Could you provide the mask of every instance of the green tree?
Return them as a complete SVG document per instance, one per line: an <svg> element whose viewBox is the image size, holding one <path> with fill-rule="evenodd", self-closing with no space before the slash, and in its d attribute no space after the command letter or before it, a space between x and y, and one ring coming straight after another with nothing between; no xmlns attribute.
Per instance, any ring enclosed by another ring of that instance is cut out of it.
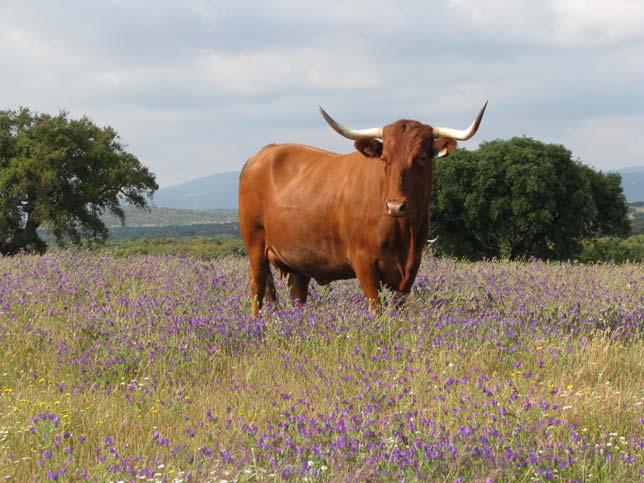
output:
<svg viewBox="0 0 644 483"><path fill-rule="evenodd" d="M46 244L38 235L37 228L44 227L51 231L61 245L68 241L80 245L84 239L101 242L107 238L108 230L99 215L110 212L124 221L121 203L126 202L139 207L147 207L147 200L158 188L153 174L134 156L126 151L116 132L111 127L99 128L89 118L70 119L65 111L56 116L34 113L25 107L15 111L0 111L0 253L6 255L14 254L21 250L41 252L46 251Z"/></svg>
<svg viewBox="0 0 644 483"><path fill-rule="evenodd" d="M608 236L625 237L631 233L631 225L629 217L629 209L623 192L621 176L616 173L603 173L581 164L580 169L588 181L598 215L593 221L586 236L595 238Z"/></svg>
<svg viewBox="0 0 644 483"><path fill-rule="evenodd" d="M572 159L571 152L561 145L547 144L524 137L483 143L477 151L458 150L447 158L435 161L432 207L432 232L440 234L438 250L451 255L468 258L497 257L518 258L532 256L551 259L573 258L579 253L581 240L590 236L625 235L628 231L627 207L622 192L619 178L597 172Z"/></svg>

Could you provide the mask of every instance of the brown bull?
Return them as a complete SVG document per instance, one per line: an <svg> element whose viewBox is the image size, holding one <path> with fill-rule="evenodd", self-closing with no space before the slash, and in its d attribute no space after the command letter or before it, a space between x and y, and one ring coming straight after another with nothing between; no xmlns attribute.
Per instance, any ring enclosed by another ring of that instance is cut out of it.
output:
<svg viewBox="0 0 644 483"><path fill-rule="evenodd" d="M311 278L323 285L335 280L357 278L372 311L380 306L378 291L381 284L404 296L410 291L418 270L429 229L429 209L432 184L432 159L447 155L455 149L457 140L465 140L475 135L487 103L467 130L434 127L412 120L400 120L381 128L353 130L337 124L321 107L321 113L332 128L345 137L355 140L356 153L340 154L309 146L296 144L268 145L247 161L240 176L239 197L240 228L248 252L253 316L257 315L265 295L271 301L277 300L269 263L288 275L291 299L295 302L305 303Z"/></svg>

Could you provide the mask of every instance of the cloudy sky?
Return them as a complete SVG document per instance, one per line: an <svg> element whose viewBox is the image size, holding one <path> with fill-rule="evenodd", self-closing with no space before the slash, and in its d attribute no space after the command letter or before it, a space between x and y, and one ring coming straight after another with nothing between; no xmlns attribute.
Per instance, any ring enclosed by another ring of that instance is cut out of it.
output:
<svg viewBox="0 0 644 483"><path fill-rule="evenodd" d="M73 116L87 115L100 125L112 125L137 156L156 173L161 186L168 186L201 176L239 169L247 157L269 142L299 142L342 151L352 150L351 143L331 131L316 111L319 103L340 122L359 128L380 125L405 117L433 124L465 128L486 98L490 100L488 111L476 140L463 144L471 148L486 140L522 135L564 144L586 163L605 170L644 164L644 17L644 0L450 0L354 1L254 0L112 1L59 0L0 0L0 110L24 105L40 112L70 111Z"/></svg>

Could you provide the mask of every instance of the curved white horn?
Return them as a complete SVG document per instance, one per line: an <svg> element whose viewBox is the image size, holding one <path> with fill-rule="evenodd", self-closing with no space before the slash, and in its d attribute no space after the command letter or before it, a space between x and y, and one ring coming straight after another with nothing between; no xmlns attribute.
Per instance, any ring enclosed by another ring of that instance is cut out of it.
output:
<svg viewBox="0 0 644 483"><path fill-rule="evenodd" d="M430 246L434 244L438 239L439 236L438 235L433 239L427 240L427 244Z"/></svg>
<svg viewBox="0 0 644 483"><path fill-rule="evenodd" d="M375 128L358 130L354 130L341 125L328 115L320 105L319 109L322 115L329 125L337 132L343 136L352 140L363 139L382 138L382 128Z"/></svg>
<svg viewBox="0 0 644 483"><path fill-rule="evenodd" d="M488 102L487 99L483 106L475 119L467 129L461 130L443 127L433 127L433 133L434 137L446 137L463 141L469 139L476 134L480 124Z"/></svg>

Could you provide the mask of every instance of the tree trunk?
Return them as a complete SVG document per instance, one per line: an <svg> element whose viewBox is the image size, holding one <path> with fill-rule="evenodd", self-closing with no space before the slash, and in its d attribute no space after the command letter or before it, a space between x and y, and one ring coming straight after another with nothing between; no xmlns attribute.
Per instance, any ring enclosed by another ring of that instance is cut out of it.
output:
<svg viewBox="0 0 644 483"><path fill-rule="evenodd" d="M30 252L35 252L41 254L45 252L47 247L46 243L38 237L37 228L39 227L39 223L35 221L29 216L24 227L14 234L13 238L6 244L4 246L0 245L0 253L3 255L15 255L21 251Z"/></svg>

